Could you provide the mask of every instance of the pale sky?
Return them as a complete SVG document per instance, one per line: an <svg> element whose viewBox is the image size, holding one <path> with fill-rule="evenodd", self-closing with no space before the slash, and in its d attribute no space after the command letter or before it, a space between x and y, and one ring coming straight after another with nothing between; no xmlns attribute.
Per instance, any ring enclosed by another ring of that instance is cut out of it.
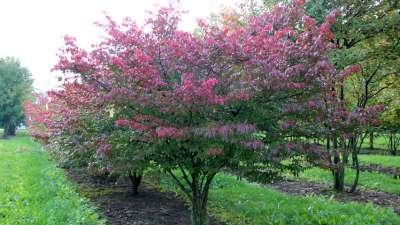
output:
<svg viewBox="0 0 400 225"><path fill-rule="evenodd" d="M51 0L0 0L0 57L11 56L19 58L22 64L30 70L34 79L34 87L40 91L46 91L57 86L57 75L50 71L57 61L56 55L59 48L63 46L63 36L66 34L76 37L82 46L89 46L93 43L97 43L101 34L101 30L93 24L96 21L104 21L104 16L103 12L107 12L114 20L120 21L127 16L134 18L140 25L147 16L146 11L154 9L155 5L164 5L168 4L168 0ZM234 6L237 0L181 0L181 8L189 12L182 17L181 28L189 31L195 28L197 18L207 18L212 12L216 12L220 10L222 6Z"/></svg>

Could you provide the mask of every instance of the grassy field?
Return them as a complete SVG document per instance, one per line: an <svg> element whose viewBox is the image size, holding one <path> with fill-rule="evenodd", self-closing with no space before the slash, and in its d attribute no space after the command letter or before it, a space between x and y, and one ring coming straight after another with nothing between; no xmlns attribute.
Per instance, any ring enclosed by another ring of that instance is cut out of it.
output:
<svg viewBox="0 0 400 225"><path fill-rule="evenodd" d="M364 172L360 172L359 184L362 188L366 188L395 194L400 195L400 179L395 179L392 177L387 175L376 173ZM328 184L332 184L332 176L331 171L317 168L312 168L306 170L300 174L300 178L304 179ZM346 169L345 174L345 182L347 185L351 185L355 176L355 171L351 169Z"/></svg>
<svg viewBox="0 0 400 225"><path fill-rule="evenodd" d="M376 155L359 155L359 160L361 164L377 164L388 167L396 167L400 168L400 156L394 156Z"/></svg>
<svg viewBox="0 0 400 225"><path fill-rule="evenodd" d="M7 140L0 139L0 225L45 225L49 224L56 225L70 224L77 225L105 224L96 213L94 208L90 207L87 201L79 196L71 183L67 181L62 171L54 166L45 152L41 150L41 146L33 142L27 134L20 133L17 137Z"/></svg>
<svg viewBox="0 0 400 225"><path fill-rule="evenodd" d="M362 225L371 224L400 224L400 217L389 209L376 208L370 204L348 203L341 203L324 198L313 196L304 197L288 195L266 187L244 181L238 181L232 176L224 174L219 174L215 180L210 195L210 210L215 216L228 224L237 225L246 225L250 224L255 225L278 224L327 224L339 224L353 225L358 224ZM161 181L161 187L165 190L179 192L170 178L164 176Z"/></svg>
<svg viewBox="0 0 400 225"><path fill-rule="evenodd" d="M0 225L51 224L61 225L66 224L80 224L84 225L105 224L96 213L94 208L89 205L87 201L79 196L71 183L67 181L62 171L54 166L46 152L42 151L41 146L30 139L28 135L20 133L17 137L9 140L0 140ZM232 176L225 174L219 174L213 184L210 194L210 211L223 221L233 225L295 224L400 224L400 217L388 209L377 208L370 204L350 203L340 203L329 199L313 196L302 197L289 195L266 187L244 181L238 181ZM384 175L372 173L362 173L360 183L364 187L400 194L400 180L396 180ZM302 173L302 178L331 184L331 172L313 168ZM174 191L178 192L172 181L167 177L162 177L161 186L164 190ZM362 156L362 162L369 160L384 162L386 166L391 160L381 156ZM354 174L349 169L346 182L349 183Z"/></svg>

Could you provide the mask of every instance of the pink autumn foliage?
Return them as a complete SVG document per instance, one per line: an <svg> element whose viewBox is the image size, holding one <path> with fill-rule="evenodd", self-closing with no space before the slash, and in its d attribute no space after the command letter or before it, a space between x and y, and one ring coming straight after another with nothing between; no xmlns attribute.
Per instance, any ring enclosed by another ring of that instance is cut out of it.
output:
<svg viewBox="0 0 400 225"><path fill-rule="evenodd" d="M104 156L108 154L109 154L110 150L111 152L112 146L109 144L104 142L100 142L102 143L99 143L96 154L100 156Z"/></svg>
<svg viewBox="0 0 400 225"><path fill-rule="evenodd" d="M220 82L214 78L209 78L205 80L201 81L197 81L194 79L192 74L184 74L182 81L182 86L176 90L176 94L181 98L184 103L196 105L203 104L207 105L207 104L211 105L215 104L216 105L224 105L224 98L215 94L214 89L216 85Z"/></svg>
<svg viewBox="0 0 400 225"><path fill-rule="evenodd" d="M186 134L187 134L183 129L179 129L172 127L158 127L156 130L156 137L159 138L166 138L181 139L185 138Z"/></svg>
<svg viewBox="0 0 400 225"><path fill-rule="evenodd" d="M35 101L26 100L24 103L24 110L26 115L25 120L26 125L28 130L32 136L34 138L39 141L46 144L50 136L50 132L45 125L50 120L51 116L51 111L50 113L48 102L49 104L50 100L46 95L42 94L35 93L33 96Z"/></svg>
<svg viewBox="0 0 400 225"><path fill-rule="evenodd" d="M306 16L303 7L304 1L295 1L295 4L286 7L278 6L273 10L251 18L246 26L233 28L214 26L203 22L199 23L201 35L179 30L180 13L171 7L162 8L141 27L128 18L120 25L107 16L107 23L97 25L107 32L107 37L88 51L78 46L74 38L66 36L64 48L60 51L58 64L53 68L65 73L60 90L54 91L50 95L54 104L52 122L47 125L52 131L79 129L79 122L75 118L82 112L94 114L105 110L107 106L112 106L115 111L131 111L127 115L118 117L115 125L129 128L145 136L147 141L165 139L183 140L195 137L213 140L218 139L230 144L234 142L252 149L263 149L264 145L253 136L258 131L257 126L249 116L234 117L238 113L243 113L238 105L246 106L257 100L260 106L287 93L305 93L313 89L325 94L335 81L342 77L328 61L328 52L333 47L330 42L333 37L330 27L334 22L335 13L330 14L324 23L318 26L314 19ZM312 102L293 97L291 103L287 105L286 113L295 113L308 106L315 110L319 108L321 98L316 97ZM350 69L343 72L346 76L357 71ZM218 151L211 151L210 155L219 155ZM281 127L286 130L290 125Z"/></svg>

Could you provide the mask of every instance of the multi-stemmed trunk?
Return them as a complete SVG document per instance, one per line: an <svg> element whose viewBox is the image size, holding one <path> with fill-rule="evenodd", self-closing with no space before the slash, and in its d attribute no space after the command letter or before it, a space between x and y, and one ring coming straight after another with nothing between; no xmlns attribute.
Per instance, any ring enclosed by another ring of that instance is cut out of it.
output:
<svg viewBox="0 0 400 225"><path fill-rule="evenodd" d="M134 196L138 195L138 188L141 182L142 178L142 174L140 173L134 172L130 172L129 175L129 177L131 181L131 186L132 190L131 194Z"/></svg>
<svg viewBox="0 0 400 225"><path fill-rule="evenodd" d="M359 165L358 156L356 153L355 156L353 158L353 164L355 164L356 174L355 178L353 182L353 184L350 191L352 193L356 191L358 185L360 170Z"/></svg>
<svg viewBox="0 0 400 225"><path fill-rule="evenodd" d="M334 174L334 187L335 191L339 192L343 192L344 190L344 167L342 166L337 166L339 167L335 169Z"/></svg>
<svg viewBox="0 0 400 225"><path fill-rule="evenodd" d="M337 139L335 136L333 139L332 137L333 148L333 152L332 150L333 156L333 164L332 173L334 180L334 190L340 192L344 191L344 183L345 167L342 161L340 156L340 152L338 148L338 144ZM330 145L328 141L327 146L329 152Z"/></svg>
<svg viewBox="0 0 400 225"><path fill-rule="evenodd" d="M192 221L192 225L207 225L208 223L207 203L208 199L208 193L206 194L201 194L202 190L192 190L193 199L192 200L192 213L191 217Z"/></svg>
<svg viewBox="0 0 400 225"><path fill-rule="evenodd" d="M333 170L334 182L334 189L339 192L342 192L344 189L344 184L345 168L343 163L341 162L339 153L336 149L334 152L334 160L333 158L334 166L335 166Z"/></svg>
<svg viewBox="0 0 400 225"><path fill-rule="evenodd" d="M400 142L398 137L396 137L396 134L392 132L389 135L389 150L391 155L395 156L397 155L397 151L399 143Z"/></svg>
<svg viewBox="0 0 400 225"><path fill-rule="evenodd" d="M356 175L354 180L353 181L352 188L351 186L350 192L355 192L357 188L358 185L360 172L358 155L359 151L360 150L363 143L364 139L365 136L360 136L356 134L354 134L351 140L350 146L352 150L352 161L353 167L356 171ZM358 138L361 137L360 143L357 144L357 138Z"/></svg>
<svg viewBox="0 0 400 225"><path fill-rule="evenodd" d="M180 166L180 173L182 173L182 179L178 178L178 176L171 170L167 170L178 186L183 193L187 196L191 203L191 212L192 225L208 225L209 221L208 218L207 207L209 190L211 183L217 172L216 171L210 172L205 172L201 173L196 170L187 172Z"/></svg>

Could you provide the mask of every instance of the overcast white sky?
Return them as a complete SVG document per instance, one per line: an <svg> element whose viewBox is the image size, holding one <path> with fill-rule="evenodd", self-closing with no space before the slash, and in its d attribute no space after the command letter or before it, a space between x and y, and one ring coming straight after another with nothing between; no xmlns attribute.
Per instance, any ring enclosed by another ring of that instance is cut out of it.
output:
<svg viewBox="0 0 400 225"><path fill-rule="evenodd" d="M115 20L120 21L127 16L134 18L140 23L147 17L146 11L154 9L154 5L164 5L168 4L168 0L1 0L0 9L0 57L11 56L19 58L22 64L32 72L34 80L34 86L37 90L44 91L48 90L56 86L56 74L50 72L50 70L57 61L56 55L59 48L63 46L63 36L66 34L76 37L79 43L85 46L96 42L102 31L92 24L96 21L103 21L104 17L102 12L106 12ZM220 9L222 5L229 6L234 6L237 0L181 0L182 9L189 11L183 16L182 21L181 28L187 30L191 30L195 27L197 18L205 18L209 16L211 12L216 12Z"/></svg>

